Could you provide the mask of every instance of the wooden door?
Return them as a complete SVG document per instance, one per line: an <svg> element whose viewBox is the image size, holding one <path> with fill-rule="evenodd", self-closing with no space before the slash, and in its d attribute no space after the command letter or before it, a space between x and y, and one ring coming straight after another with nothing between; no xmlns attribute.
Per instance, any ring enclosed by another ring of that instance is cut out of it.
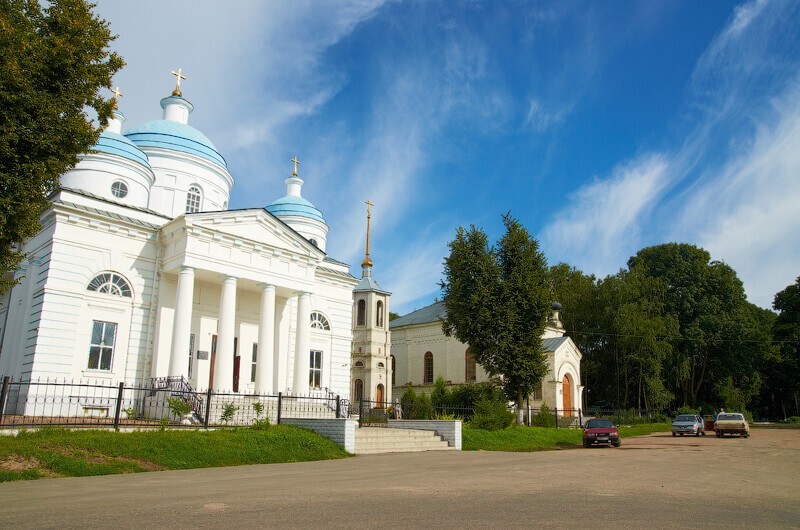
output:
<svg viewBox="0 0 800 530"><path fill-rule="evenodd" d="M384 388L382 384L377 385L376 396L376 400L378 403L378 407L382 406L384 399Z"/></svg>
<svg viewBox="0 0 800 530"><path fill-rule="evenodd" d="M212 335L211 348L210 370L209 379L209 388L214 389L214 370L216 354L217 344L217 335Z"/></svg>
<svg viewBox="0 0 800 530"><path fill-rule="evenodd" d="M564 412L563 413L564 416L572 416L571 387L569 378L565 375L563 379L562 385L563 405Z"/></svg>

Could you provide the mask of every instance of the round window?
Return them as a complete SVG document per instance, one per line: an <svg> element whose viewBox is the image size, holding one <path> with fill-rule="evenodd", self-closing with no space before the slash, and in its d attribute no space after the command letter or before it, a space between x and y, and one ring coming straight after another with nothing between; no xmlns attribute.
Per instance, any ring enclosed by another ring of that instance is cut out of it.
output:
<svg viewBox="0 0 800 530"><path fill-rule="evenodd" d="M128 187L123 181L117 181L112 184L111 189L113 195L118 198L123 198L127 196L128 192Z"/></svg>

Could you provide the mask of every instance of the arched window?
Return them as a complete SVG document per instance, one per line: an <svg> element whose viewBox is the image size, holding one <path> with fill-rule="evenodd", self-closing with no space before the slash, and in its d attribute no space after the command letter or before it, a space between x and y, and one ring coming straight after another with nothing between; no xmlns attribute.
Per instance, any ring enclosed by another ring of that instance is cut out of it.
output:
<svg viewBox="0 0 800 530"><path fill-rule="evenodd" d="M186 213L195 213L200 211L201 203L202 196L200 188L194 185L189 188L187 195L186 208Z"/></svg>
<svg viewBox="0 0 800 530"><path fill-rule="evenodd" d="M465 382L472 382L476 381L476 363L474 355L471 348L467 348L465 355Z"/></svg>
<svg viewBox="0 0 800 530"><path fill-rule="evenodd" d="M96 292L109 294L122 297L132 297L132 291L129 283L120 275L113 273L101 273L93 278L87 286L87 290Z"/></svg>
<svg viewBox="0 0 800 530"><path fill-rule="evenodd" d="M377 301L376 320L376 327L381 328L383 327L384 315L384 306L382 301Z"/></svg>
<svg viewBox="0 0 800 530"><path fill-rule="evenodd" d="M433 356L430 351L425 353L424 358L423 383L426 384L433 384Z"/></svg>
<svg viewBox="0 0 800 530"><path fill-rule="evenodd" d="M326 317L321 313L316 311L311 313L311 328L319 330L330 330L330 326L328 321Z"/></svg>
<svg viewBox="0 0 800 530"><path fill-rule="evenodd" d="M357 325L362 326L366 325L366 304L364 299L358 301L357 308Z"/></svg>
<svg viewBox="0 0 800 530"><path fill-rule="evenodd" d="M364 367L364 363L361 361L356 361L355 366L357 368L362 368Z"/></svg>
<svg viewBox="0 0 800 530"><path fill-rule="evenodd" d="M361 400L363 398L364 382L360 379L356 379L354 383L354 400L357 401Z"/></svg>
<svg viewBox="0 0 800 530"><path fill-rule="evenodd" d="M396 382L395 374L396 372L396 360L394 355L390 355L391 361L391 368L392 372L391 377L391 382L392 386L395 386Z"/></svg>
<svg viewBox="0 0 800 530"><path fill-rule="evenodd" d="M385 398L384 397L384 388L383 384L378 384L376 390L376 400L378 403L378 407L382 407Z"/></svg>

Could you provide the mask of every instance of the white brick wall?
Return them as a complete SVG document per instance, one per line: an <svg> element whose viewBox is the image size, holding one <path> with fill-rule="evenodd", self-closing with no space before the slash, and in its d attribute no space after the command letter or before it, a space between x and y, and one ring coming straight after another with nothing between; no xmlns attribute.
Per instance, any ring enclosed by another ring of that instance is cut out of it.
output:
<svg viewBox="0 0 800 530"><path fill-rule="evenodd" d="M356 420L344 419L309 419L288 418L280 420L282 424L292 425L309 429L327 438L344 447L344 449L350 453L355 453L355 431L358 422ZM460 424L459 426L459 445L460 443Z"/></svg>

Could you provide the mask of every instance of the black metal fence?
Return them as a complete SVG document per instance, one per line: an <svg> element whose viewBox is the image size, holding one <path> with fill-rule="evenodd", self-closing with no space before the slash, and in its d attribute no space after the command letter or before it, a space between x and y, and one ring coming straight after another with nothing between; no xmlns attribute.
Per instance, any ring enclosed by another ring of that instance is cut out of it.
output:
<svg viewBox="0 0 800 530"><path fill-rule="evenodd" d="M212 390L197 392L182 378L155 378L148 384L136 385L114 384L103 381L14 381L7 376L2 379L0 394L0 427L30 427L41 426L137 428L246 426L262 422L281 423L282 418L347 418L351 409L349 401L325 389L313 395L299 396L281 393L268 395L216 392Z"/></svg>

